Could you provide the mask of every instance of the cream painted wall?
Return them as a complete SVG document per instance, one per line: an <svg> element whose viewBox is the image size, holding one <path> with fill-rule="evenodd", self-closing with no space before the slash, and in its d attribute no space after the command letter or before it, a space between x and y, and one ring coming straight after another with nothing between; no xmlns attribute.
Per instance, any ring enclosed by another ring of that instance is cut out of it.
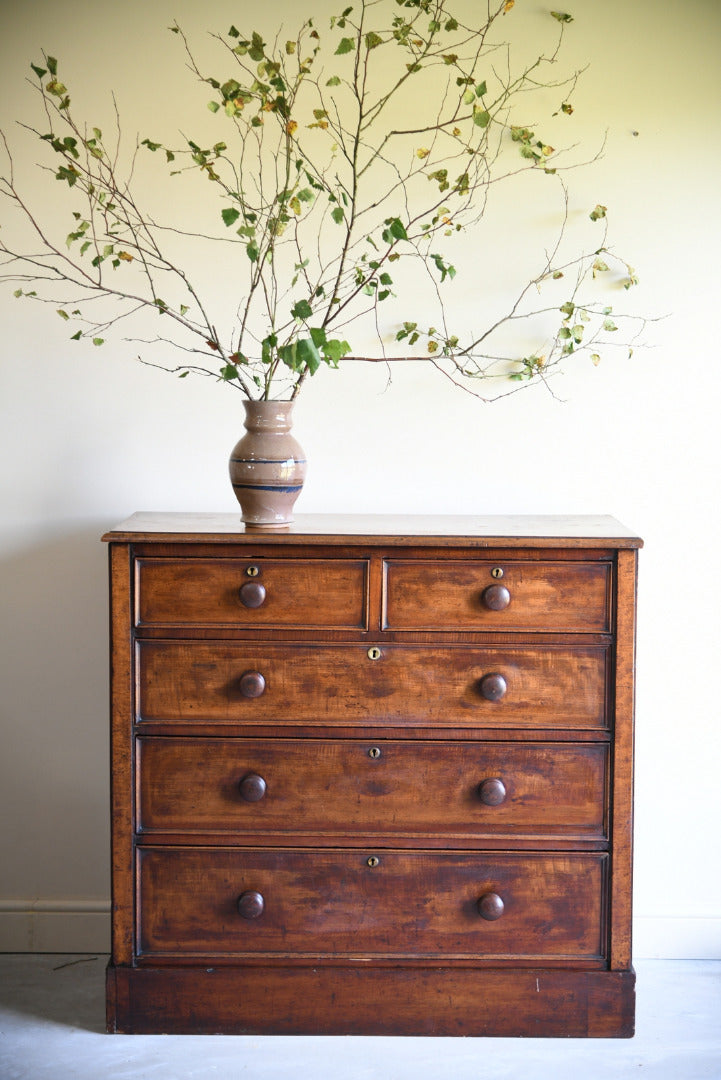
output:
<svg viewBox="0 0 721 1080"><path fill-rule="evenodd" d="M296 408L296 430L312 461L302 511L612 513L642 534L638 668L636 867L637 955L721 957L721 865L711 854L720 817L721 717L715 678L719 649L719 425L721 366L714 321L721 301L718 119L721 108L721 8L715 0L567 0L574 17L568 44L577 65L591 64L578 96L574 122L588 146L609 135L604 160L572 178L578 208L604 202L611 212L615 239L643 279L635 300L647 313L667 316L647 334L652 347L594 368L583 365L555 383L560 402L538 389L485 408L418 368L397 370L389 390L382 371L363 366L317 376ZM3 461L0 550L2 756L0 760L0 949L103 949L106 943L108 882L106 610L105 557L99 534L135 509L234 510L224 465L240 426L240 403L231 392L202 381L177 380L138 365L120 342L95 351L70 344L53 312L27 306L0 292L2 325L0 453ZM0 125L14 140L13 117L30 115L22 78L43 47L59 57L76 98L106 118L114 90L128 134L164 126L177 96L174 40L165 29L175 17L193 34L256 16L256 6L232 0L127 0L123 3L34 0L26 4L0 4ZM518 0L512 17L523 40L531 43L547 19L545 3ZM274 23L295 24L296 0L277 0L266 8ZM504 259L502 232L478 256L483 262ZM312 0L318 18L336 9L328 0Z"/></svg>

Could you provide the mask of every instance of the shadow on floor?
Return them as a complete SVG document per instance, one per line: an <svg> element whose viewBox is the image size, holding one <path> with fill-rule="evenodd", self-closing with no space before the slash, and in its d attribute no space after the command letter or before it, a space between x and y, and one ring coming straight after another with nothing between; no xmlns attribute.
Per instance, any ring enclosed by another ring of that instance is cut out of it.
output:
<svg viewBox="0 0 721 1080"><path fill-rule="evenodd" d="M6 1011L32 1019L97 1033L105 1032L105 972L108 956L48 954L29 958L28 954L0 954L0 1011Z"/></svg>

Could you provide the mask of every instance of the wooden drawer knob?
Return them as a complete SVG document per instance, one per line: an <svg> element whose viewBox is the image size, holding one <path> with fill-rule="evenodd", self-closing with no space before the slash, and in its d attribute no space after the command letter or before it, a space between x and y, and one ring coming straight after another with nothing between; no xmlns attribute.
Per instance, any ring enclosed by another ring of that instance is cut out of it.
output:
<svg viewBox="0 0 721 1080"><path fill-rule="evenodd" d="M481 802L488 806L496 806L501 804L505 800L507 792L505 786L500 778L490 778L483 781L478 788L478 792Z"/></svg>
<svg viewBox="0 0 721 1080"><path fill-rule="evenodd" d="M501 611L508 607L511 601L511 595L508 589L505 585L495 584L486 588L482 594L482 602L487 609L494 611Z"/></svg>
<svg viewBox="0 0 721 1080"><path fill-rule="evenodd" d="M262 673L255 671L247 671L239 678L239 689L242 696L246 698L252 699L260 697L264 692L266 688L266 683Z"/></svg>
<svg viewBox="0 0 721 1080"><path fill-rule="evenodd" d="M258 608L263 604L266 598L266 590L262 583L255 581L250 581L243 584L239 590L239 596L242 604L247 608L253 609Z"/></svg>
<svg viewBox="0 0 721 1080"><path fill-rule="evenodd" d="M505 906L501 897L496 893L491 892L482 896L477 903L477 908L478 912L482 918L488 921L494 921L498 919L503 915Z"/></svg>
<svg viewBox="0 0 721 1080"><path fill-rule="evenodd" d="M256 891L246 891L238 898L237 905L239 914L245 919L251 920L259 917L263 914L264 908L264 899L261 893Z"/></svg>
<svg viewBox="0 0 721 1080"><path fill-rule="evenodd" d="M244 801L251 803L259 802L265 796L267 788L266 782L261 776L251 773L242 778L238 785L240 794Z"/></svg>
<svg viewBox="0 0 721 1080"><path fill-rule="evenodd" d="M482 678L480 682L480 692L483 698L489 701L494 702L499 700L506 694L507 688L507 683L503 675L499 673L489 673Z"/></svg>

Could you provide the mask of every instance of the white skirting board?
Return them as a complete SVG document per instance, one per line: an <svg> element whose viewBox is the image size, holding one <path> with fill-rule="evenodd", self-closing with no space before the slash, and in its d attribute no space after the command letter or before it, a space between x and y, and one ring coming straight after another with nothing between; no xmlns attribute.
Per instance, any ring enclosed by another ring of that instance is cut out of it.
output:
<svg viewBox="0 0 721 1080"><path fill-rule="evenodd" d="M110 949L110 901L106 900L71 899L57 900L0 899L0 952L63 953L108 953ZM634 957L641 959L721 959L721 917L639 916L634 919Z"/></svg>
<svg viewBox="0 0 721 1080"><path fill-rule="evenodd" d="M110 952L110 901L102 899L91 900L83 899L46 900L40 899L0 899L0 952L46 953L51 952L106 953Z"/></svg>

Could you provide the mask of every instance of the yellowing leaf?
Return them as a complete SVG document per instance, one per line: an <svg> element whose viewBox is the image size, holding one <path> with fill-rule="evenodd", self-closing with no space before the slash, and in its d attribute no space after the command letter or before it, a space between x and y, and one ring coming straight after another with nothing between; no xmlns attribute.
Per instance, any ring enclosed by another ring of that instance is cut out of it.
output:
<svg viewBox="0 0 721 1080"><path fill-rule="evenodd" d="M596 367L601 362L601 358L598 353L593 353L590 358L592 362Z"/></svg>
<svg viewBox="0 0 721 1080"><path fill-rule="evenodd" d="M429 156L430 150L426 148L420 148L416 150L416 156L422 160Z"/></svg>
<svg viewBox="0 0 721 1080"><path fill-rule="evenodd" d="M294 134L298 127L298 123L294 120L289 120L286 125L286 133L291 136Z"/></svg>
<svg viewBox="0 0 721 1080"><path fill-rule="evenodd" d="M291 40L287 40L285 44L285 50L287 55L293 55L296 50L296 42Z"/></svg>
<svg viewBox="0 0 721 1080"><path fill-rule="evenodd" d="M515 0L506 0L503 10L504 15L511 11L515 4Z"/></svg>

